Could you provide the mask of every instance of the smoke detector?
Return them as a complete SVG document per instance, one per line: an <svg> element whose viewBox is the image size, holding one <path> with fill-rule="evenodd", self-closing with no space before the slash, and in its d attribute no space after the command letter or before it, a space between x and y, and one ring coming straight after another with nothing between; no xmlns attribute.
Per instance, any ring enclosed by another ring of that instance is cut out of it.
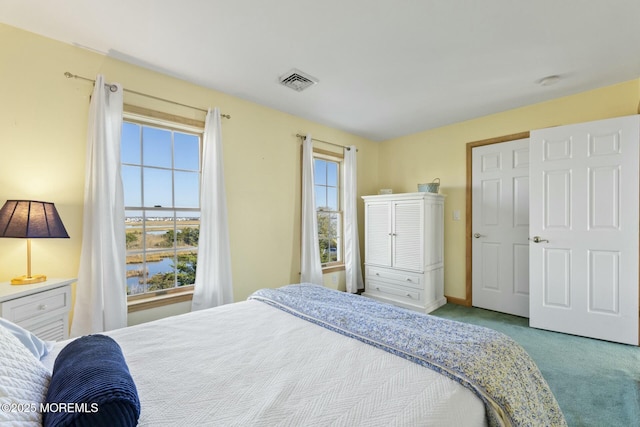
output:
<svg viewBox="0 0 640 427"><path fill-rule="evenodd" d="M293 69L281 76L280 75L279 82L283 85L299 92L319 82L317 79L297 69Z"/></svg>

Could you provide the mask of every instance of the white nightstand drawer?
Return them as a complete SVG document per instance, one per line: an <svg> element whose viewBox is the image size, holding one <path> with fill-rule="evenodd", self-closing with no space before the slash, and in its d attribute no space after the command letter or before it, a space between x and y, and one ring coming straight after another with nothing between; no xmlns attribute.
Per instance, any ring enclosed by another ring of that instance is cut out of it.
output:
<svg viewBox="0 0 640 427"><path fill-rule="evenodd" d="M15 323L20 323L27 320L32 321L41 316L49 316L56 313L68 312L71 305L71 294L69 285L59 288L41 292L1 303L1 312L3 317Z"/></svg>

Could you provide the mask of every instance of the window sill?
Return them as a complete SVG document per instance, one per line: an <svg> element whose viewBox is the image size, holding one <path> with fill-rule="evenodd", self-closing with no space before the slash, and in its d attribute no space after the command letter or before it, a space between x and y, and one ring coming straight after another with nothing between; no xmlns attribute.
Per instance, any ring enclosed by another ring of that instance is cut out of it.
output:
<svg viewBox="0 0 640 427"><path fill-rule="evenodd" d="M127 303L128 313L135 312L182 302L191 301L193 296L194 291L193 286L188 286L178 289L173 289L168 291L160 292L147 296L138 296L130 297Z"/></svg>
<svg viewBox="0 0 640 427"><path fill-rule="evenodd" d="M322 273L325 274L334 272L338 271L342 271L346 269L344 264L335 264L331 265L332 264L322 267Z"/></svg>

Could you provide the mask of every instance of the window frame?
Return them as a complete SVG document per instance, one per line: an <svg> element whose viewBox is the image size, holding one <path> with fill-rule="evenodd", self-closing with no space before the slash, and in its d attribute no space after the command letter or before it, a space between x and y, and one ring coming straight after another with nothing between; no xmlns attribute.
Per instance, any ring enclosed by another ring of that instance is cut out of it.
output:
<svg viewBox="0 0 640 427"><path fill-rule="evenodd" d="M320 212L333 212L338 213L340 217L339 231L339 242L337 250L341 256L339 260L325 263L321 263L323 273L327 273L335 271L344 270L344 180L345 176L344 169L344 154L313 147L313 159L315 168L315 160L318 159L334 162L338 164L338 185L337 189L339 206L337 211L321 211L316 207L316 222ZM314 180L315 182L315 169L314 171Z"/></svg>
<svg viewBox="0 0 640 427"><path fill-rule="evenodd" d="M140 107L125 104L122 117L123 121L143 126L149 126L172 131L199 135L199 163L198 167L199 183L202 178L202 157L205 122L186 118ZM191 301L195 286L191 284L135 294L127 294L128 312L133 312L184 301ZM200 194L198 192L198 208L185 208L173 206L169 208L143 207L129 207L125 210L145 211L150 212L161 210L184 212L201 212ZM175 246L166 249L176 254L180 252ZM179 170L174 167L173 160L174 153L172 153L172 171ZM125 282L125 293L129 290ZM120 160L120 165L127 165ZM174 234L176 228L174 223Z"/></svg>

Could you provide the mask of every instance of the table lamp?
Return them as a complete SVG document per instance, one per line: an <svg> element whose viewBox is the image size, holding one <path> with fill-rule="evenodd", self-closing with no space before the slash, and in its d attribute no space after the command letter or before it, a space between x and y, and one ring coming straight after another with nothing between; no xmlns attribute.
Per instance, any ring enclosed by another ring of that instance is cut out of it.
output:
<svg viewBox="0 0 640 427"><path fill-rule="evenodd" d="M27 274L10 280L12 285L18 285L38 283L46 280L46 275L31 275L31 238L70 238L53 203L24 200L8 200L0 210L0 237L21 238L27 238Z"/></svg>

